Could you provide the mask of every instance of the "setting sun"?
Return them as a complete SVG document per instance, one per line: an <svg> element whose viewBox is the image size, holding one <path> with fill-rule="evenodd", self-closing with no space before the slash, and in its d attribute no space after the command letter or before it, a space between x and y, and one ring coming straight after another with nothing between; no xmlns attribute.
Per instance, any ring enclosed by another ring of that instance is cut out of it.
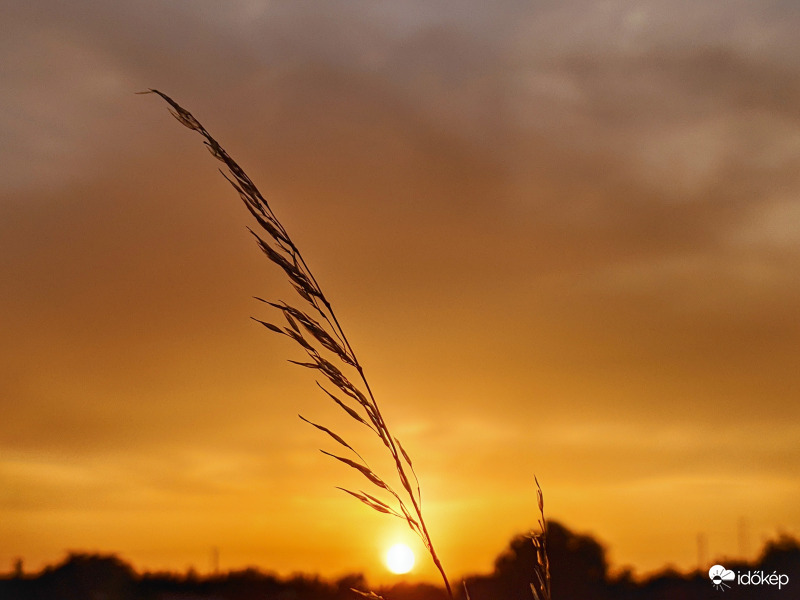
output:
<svg viewBox="0 0 800 600"><path fill-rule="evenodd" d="M413 568L415 560L414 554L410 547L401 543L399 543L392 546L385 554L385 563L387 567L392 573L399 574L404 574L409 572Z"/></svg>

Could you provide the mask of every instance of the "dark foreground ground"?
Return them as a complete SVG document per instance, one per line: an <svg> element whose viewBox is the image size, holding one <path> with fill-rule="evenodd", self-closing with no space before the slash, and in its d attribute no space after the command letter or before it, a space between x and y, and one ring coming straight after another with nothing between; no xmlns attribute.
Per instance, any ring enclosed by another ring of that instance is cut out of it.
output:
<svg viewBox="0 0 800 600"><path fill-rule="evenodd" d="M21 563L15 572L0 577L0 600L358 600L351 588L367 590L369 586L359 574L335 581L328 581L312 576L279 577L256 569L250 569L203 577L194 574L154 573L139 574L116 556L73 553L61 563L35 574L23 573ZM706 599L729 600L800 600L800 541L784 536L766 544L759 559L752 563L721 562L738 576L723 589L716 589L706 572L681 573L668 570L641 581L634 580L628 572L611 576L603 547L592 537L573 533L559 523L550 522L547 542L552 574L553 600L695 600ZM532 600L529 583L534 577L535 554L530 538L518 535L496 560L494 573L467 578L466 584L472 600ZM444 590L429 585L403 585L375 590L387 600L445 600ZM457 594L463 599L464 593L461 587Z"/></svg>

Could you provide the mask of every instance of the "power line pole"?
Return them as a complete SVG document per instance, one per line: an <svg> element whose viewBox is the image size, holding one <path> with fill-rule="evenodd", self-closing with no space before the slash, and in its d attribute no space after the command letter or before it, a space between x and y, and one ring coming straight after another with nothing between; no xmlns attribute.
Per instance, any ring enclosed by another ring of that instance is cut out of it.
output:
<svg viewBox="0 0 800 600"><path fill-rule="evenodd" d="M219 548L215 546L212 549L211 563L212 569L212 573L215 575L219 574Z"/></svg>
<svg viewBox="0 0 800 600"><path fill-rule="evenodd" d="M697 536L697 562L699 571L704 571L707 567L707 542L705 534L701 532Z"/></svg>
<svg viewBox="0 0 800 600"><path fill-rule="evenodd" d="M745 517L740 517L738 525L738 553L741 559L746 560L749 549L749 544L747 526L747 521Z"/></svg>

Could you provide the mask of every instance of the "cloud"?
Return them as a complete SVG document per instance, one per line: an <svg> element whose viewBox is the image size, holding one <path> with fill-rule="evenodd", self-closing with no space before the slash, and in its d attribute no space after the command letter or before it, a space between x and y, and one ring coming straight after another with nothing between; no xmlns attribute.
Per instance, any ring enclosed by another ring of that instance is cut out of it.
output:
<svg viewBox="0 0 800 600"><path fill-rule="evenodd" d="M426 449L427 480L447 489L448 456L475 455L452 488L483 489L473 481L495 477L514 491L519 457L570 476L632 478L645 469L672 473L707 452L753 457L752 470L781 455L788 470L797 462L785 445L763 446L760 440L792 440L798 332L796 202L800 124L795 3L582 2L439 5L379 2L130 4L11 3L2 61L6 84L1 91L0 314L13 316L2 321L0 446L17 461L3 472L22 504L37 506L62 485L75 506L126 481L177 504L197 493L221 498L249 477L261 493L308 478L328 485L329 467L280 449L314 446L293 415L328 415L312 384L280 362L292 352L247 321L260 310L249 296L289 297L279 274L267 270L243 229L247 217L197 141L172 121L157 98L132 93L158 86L191 109L253 176L306 252L352 336L408 445ZM530 507L514 506L507 519L528 519ZM231 487L207 489L201 483L219 478ZM444 425L414 430L420 421Z"/></svg>

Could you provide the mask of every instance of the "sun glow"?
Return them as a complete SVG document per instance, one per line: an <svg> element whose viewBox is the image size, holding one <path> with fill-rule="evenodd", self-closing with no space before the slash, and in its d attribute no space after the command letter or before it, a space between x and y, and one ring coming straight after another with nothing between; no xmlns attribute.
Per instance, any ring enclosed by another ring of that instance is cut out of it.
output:
<svg viewBox="0 0 800 600"><path fill-rule="evenodd" d="M385 563L387 567L392 573L399 574L404 574L409 572L413 568L415 560L414 554L410 547L402 543L398 543L389 548L385 555Z"/></svg>

